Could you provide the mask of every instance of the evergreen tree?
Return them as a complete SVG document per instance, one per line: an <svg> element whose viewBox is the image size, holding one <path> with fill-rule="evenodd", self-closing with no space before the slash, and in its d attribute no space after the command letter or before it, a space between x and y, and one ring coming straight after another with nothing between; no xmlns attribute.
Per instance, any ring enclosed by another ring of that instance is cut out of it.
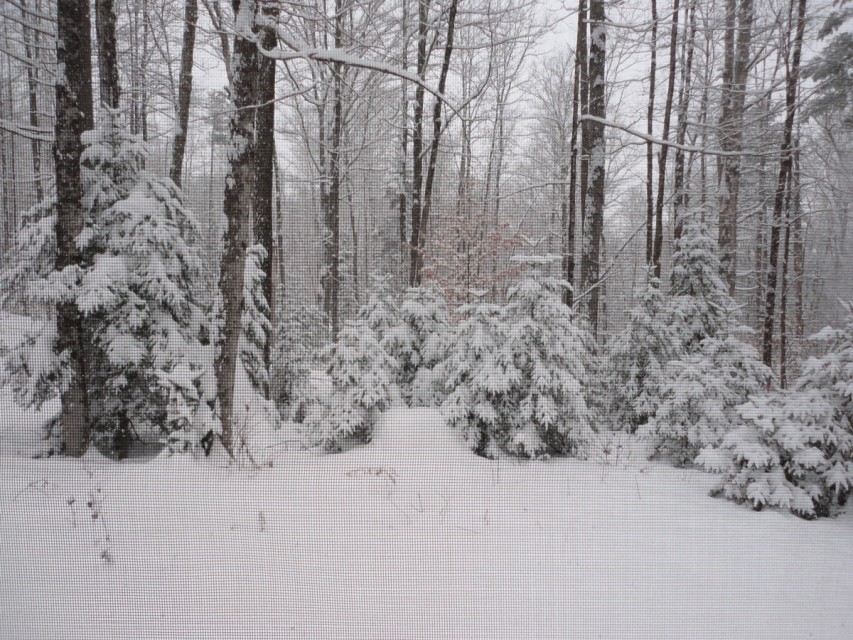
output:
<svg viewBox="0 0 853 640"><path fill-rule="evenodd" d="M280 414L298 422L303 422L310 405L316 403L317 398L310 380L312 368L320 366L319 353L325 338L326 319L321 310L313 306L307 306L287 298L279 306L279 313L275 316L279 319L271 366L271 396L278 407Z"/></svg>
<svg viewBox="0 0 853 640"><path fill-rule="evenodd" d="M681 356L669 362L661 383L657 411L638 432L654 441L658 452L668 456L678 465L691 464L702 448L719 442L738 422L736 408L751 396L764 390L772 376L771 371L761 363L758 352L736 336L749 330L737 326L734 302L728 294L720 275L720 264L713 241L709 238L701 224L687 217L677 251L673 257L672 292L666 313L678 339Z"/></svg>
<svg viewBox="0 0 853 640"><path fill-rule="evenodd" d="M411 406L439 407L443 394L443 386L438 375L438 365L446 358L450 335L450 320L445 299L438 291L427 287L416 287L406 291L399 308L399 323L386 329L382 345L398 364L398 375L397 382L404 400Z"/></svg>
<svg viewBox="0 0 853 640"><path fill-rule="evenodd" d="M707 447L698 458L707 469L725 472L725 478L715 492L737 502L747 502L757 509L767 506L779 506L807 518L830 515L834 505L844 505L853 484L853 307L846 305L850 313L844 330L826 329L814 337L829 344L829 350L824 356L811 358L806 362L802 374L789 391L778 391L764 397L755 397L739 407L740 426L726 435L719 447Z"/></svg>
<svg viewBox="0 0 853 640"><path fill-rule="evenodd" d="M55 249L55 217L49 204L35 210L16 241L16 265L2 276L4 290L20 279L33 280L28 290L39 301L71 300L83 315L83 329L94 348L86 356L91 418L96 444L120 457L125 456L132 437L159 437L166 440L189 423L170 412L170 397L176 389L169 383L177 366L192 372L200 390L210 388L201 379L209 364L207 317L195 297L201 274L201 262L195 245L196 221L182 205L180 192L170 180L162 179L144 169L148 151L144 141L121 130L118 112L108 112L100 126L82 136L86 146L82 161L86 226L76 240L83 256L80 269L57 272L48 258ZM61 392L69 366L59 359L48 357L39 369L29 367L30 357L16 350L5 356L22 401L36 405ZM45 321L27 338L30 346L44 346L56 329ZM198 441L204 434L183 435L178 439Z"/></svg>
<svg viewBox="0 0 853 640"><path fill-rule="evenodd" d="M562 300L563 291L571 285L563 281L542 275L534 265L530 274L508 290L507 311L510 329L506 345L520 374L514 394L517 409L504 417L511 429L506 449L519 455L533 457L545 454L582 455L592 433L587 384L595 377L594 355L591 346L595 341L584 325L576 321L571 310Z"/></svg>
<svg viewBox="0 0 853 640"><path fill-rule="evenodd" d="M346 440L354 438L363 442L369 441L380 412L388 408L399 393L394 384L398 364L387 354L365 316L360 313L358 318L343 325L336 341L324 350L322 357L328 362L327 371L332 383L332 391L321 410L311 415L308 422L328 451L338 449Z"/></svg>
<svg viewBox="0 0 853 640"><path fill-rule="evenodd" d="M639 302L629 313L629 320L625 329L608 344L606 356L606 388L610 403L610 415L618 427L633 432L655 415L662 395L667 363L681 355L681 345L677 334L671 324L657 278L650 273L646 286L639 295Z"/></svg>
<svg viewBox="0 0 853 640"><path fill-rule="evenodd" d="M737 407L748 400L750 396L764 392L773 373L761 363L760 355L755 348L745 343L732 333L706 338L698 345L697 350L669 363L661 389L661 400L656 413L639 432L654 437L658 452L668 456L679 466L691 464L702 448L716 444L739 423Z"/></svg>
<svg viewBox="0 0 853 640"><path fill-rule="evenodd" d="M575 321L571 310L562 303L561 295L566 283L534 273L510 288L506 306L482 303L460 307L463 318L454 334L447 358L440 369L448 394L440 409L450 425L461 429L477 455L492 457L504 453L526 457L573 454L581 456L591 435L591 417L585 384L594 369L590 333Z"/></svg>
<svg viewBox="0 0 853 640"><path fill-rule="evenodd" d="M447 359L440 365L440 375L445 381L446 397L441 405L441 411L450 426L461 430L475 452L481 456L491 458L498 456L509 436L509 424L506 418L516 409L513 392L521 381L521 372L517 369L511 351L504 349L510 330L504 307L492 303L480 302L461 306L458 310L462 318L453 334Z"/></svg>
<svg viewBox="0 0 853 640"><path fill-rule="evenodd" d="M735 305L720 275L721 268L715 242L710 238L704 226L692 216L685 216L683 231L672 257L672 267L670 297L668 304L668 312L671 316L671 324L677 332L684 351L689 353L698 349L701 342L708 337L715 337L720 330L731 328L735 315Z"/></svg>

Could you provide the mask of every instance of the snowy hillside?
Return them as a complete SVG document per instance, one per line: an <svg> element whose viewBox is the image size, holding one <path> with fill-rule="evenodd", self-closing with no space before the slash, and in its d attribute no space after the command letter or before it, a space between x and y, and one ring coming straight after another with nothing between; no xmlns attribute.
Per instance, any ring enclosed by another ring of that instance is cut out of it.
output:
<svg viewBox="0 0 853 640"><path fill-rule="evenodd" d="M9 639L222 638L853 638L853 514L809 522L779 511L754 512L727 501L706 497L714 477L647 462L629 440L599 441L591 460L490 461L474 456L432 410L393 410L384 416L370 445L327 457L280 447L255 452L270 467L228 467L184 455L116 464L91 451L84 459L33 460L15 454L16 438L34 418L5 401L2 407L0 474L0 637Z"/></svg>

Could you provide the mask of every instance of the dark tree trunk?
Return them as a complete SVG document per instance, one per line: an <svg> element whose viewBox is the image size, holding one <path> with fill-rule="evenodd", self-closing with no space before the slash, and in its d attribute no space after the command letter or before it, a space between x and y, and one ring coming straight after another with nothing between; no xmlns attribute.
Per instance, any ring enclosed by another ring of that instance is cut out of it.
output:
<svg viewBox="0 0 853 640"><path fill-rule="evenodd" d="M693 0L689 8L685 13L685 18L689 28L689 34L685 40L686 60L682 75L682 83L679 91L678 120L676 142L679 146L675 153L674 184L674 192L675 198L673 207L674 237L676 241L681 237L683 225L683 214L688 202L685 174L685 152L682 147L686 140L688 116L692 85L692 71L696 28L696 10L697 0Z"/></svg>
<svg viewBox="0 0 853 640"><path fill-rule="evenodd" d="M180 187L182 183L182 178L192 87L192 77L196 26L198 18L198 0L185 0L184 26L181 63L179 79L179 88L178 103L176 111L176 135L173 143L170 176L174 183Z"/></svg>
<svg viewBox="0 0 853 640"><path fill-rule="evenodd" d="M571 152L567 219L564 223L565 233L563 255L563 266L564 278L571 286L564 292L563 301L567 306L572 307L574 302L574 282L577 214L576 209L577 178L578 136L579 124L578 119L579 101L580 71L578 58L576 55L573 82L572 111L572 120L570 144Z"/></svg>
<svg viewBox="0 0 853 640"><path fill-rule="evenodd" d="M753 0L742 0L738 9L736 43L734 29L734 16L728 13L735 11L734 0L728 0L727 11L726 53L728 57L730 47L735 48L730 61L729 82L724 84L724 103L720 122L721 134L721 146L723 150L735 154L742 150L743 120L745 101L745 86L749 65L753 12ZM722 178L724 182L720 200L719 244L723 275L729 287L729 294L734 296L736 284L737 260L738 202L741 173L741 160L739 155L727 155L722 158Z"/></svg>
<svg viewBox="0 0 853 640"><path fill-rule="evenodd" d="M112 109L118 109L120 99L119 78L117 62L116 35L116 17L114 9L113 0L95 0L96 18L96 29L98 45L98 59L100 98L102 105Z"/></svg>
<svg viewBox="0 0 853 640"><path fill-rule="evenodd" d="M265 299L271 316L275 307L274 272L273 185L274 159L275 87L276 60L259 54L258 71L256 81L256 99L259 106L256 111L255 134L256 139L254 209L254 236L255 242L262 245L266 252L262 265L265 278L263 287ZM277 44L277 38L273 28L262 27L258 34L260 47L265 50L273 49ZM273 331L265 339L264 360L265 366L269 370ZM279 10L277 6L264 7L265 15L272 19L276 17Z"/></svg>
<svg viewBox="0 0 853 640"><path fill-rule="evenodd" d="M82 133L94 127L92 88L90 17L89 3L76 0L57 0L57 44L56 113L54 155L56 174L57 220L56 224L57 252L56 269L61 270L81 264L81 255L76 244L76 238L84 228L83 197L80 161L83 150ZM76 457L82 456L88 448L90 432L89 402L87 393L85 360L86 346L82 325L82 317L72 301L57 303L57 349L67 353L71 369L71 380L61 396L62 405L60 419L67 454Z"/></svg>
<svg viewBox="0 0 853 640"><path fill-rule="evenodd" d="M646 203L647 207L646 222L646 261L649 266L653 264L654 205L654 146L650 139L646 147ZM657 37L658 18L656 0L651 0L651 14L652 22L650 56L649 87L649 97L647 111L647 134L651 138L654 132L653 127L656 81Z"/></svg>
<svg viewBox="0 0 853 640"><path fill-rule="evenodd" d="M220 416L222 430L221 441L227 452L234 455L234 409L236 369L239 363L239 348L244 300L244 275L247 249L252 239L252 213L255 161L255 97L254 93L259 53L254 42L238 35L234 41L232 65L233 78L232 87L233 112L230 123L230 166L225 182L223 210L227 221L221 265L219 287L223 302L224 324L215 365ZM241 0L233 0L234 12L237 16L241 9ZM254 5L253 0L242 0L242 3Z"/></svg>
<svg viewBox="0 0 853 640"><path fill-rule="evenodd" d="M427 60L427 45L429 6L430 0L418 0L418 45L416 69L418 77L422 82L418 84L415 90L412 141L412 191L409 285L414 287L418 284L420 276L418 266L420 262L419 254L421 243L421 223L423 176L423 124L425 91L422 83L425 79Z"/></svg>
<svg viewBox="0 0 853 640"><path fill-rule="evenodd" d="M579 88L580 99L579 108L582 115L589 114L589 88L588 15L587 0L579 0L578 11L578 30L576 54L580 73ZM580 231L583 243L587 218L587 193L589 181L589 159L591 151L591 144L590 123L583 120L580 128L581 140L579 163L580 161L580 173L578 186L579 194L579 209ZM580 281L584 280L583 271L580 275Z"/></svg>
<svg viewBox="0 0 853 640"><path fill-rule="evenodd" d="M776 306L777 273L781 226L784 210L786 181L793 162L792 137L797 105L797 91L805 18L806 0L798 0L798 6L796 27L791 58L787 65L786 82L786 115L780 152L780 165L775 196L768 263L763 338L762 343L764 364L769 367L772 363L773 349L773 334Z"/></svg>
<svg viewBox="0 0 853 640"><path fill-rule="evenodd" d="M31 35L31 28L24 25L22 31L25 49L25 55L28 62L26 73L28 90L29 124L36 131L39 127L38 95L39 71L39 32L34 30ZM41 202L44 198L44 188L42 183L41 158L41 149L39 141L34 137L31 141L31 149L33 173L33 178L35 185L37 202ZM19 0L22 7L26 7L26 0Z"/></svg>
<svg viewBox="0 0 853 640"><path fill-rule="evenodd" d="M600 120L588 121L584 138L589 137L589 181L587 187L588 204L587 219L584 223L582 262L582 274L583 290L588 293L587 308L591 328L597 335L599 316L600 282L600 257L603 228L605 185L605 136L604 126ZM589 15L590 27L589 44L589 114L602 120L606 115L605 89L606 83L605 67L606 45L606 33L604 0L591 0Z"/></svg>
<svg viewBox="0 0 853 640"><path fill-rule="evenodd" d="M415 279L415 285L420 287L425 250L426 233L428 226L431 209L433 187L437 162L438 149L442 130L441 112L443 103L442 96L445 91L453 45L458 0L451 0L448 19L447 35L444 50L444 57L440 73L437 96L433 108L432 120L433 124L433 134L424 190L423 207L421 217L421 232L419 236Z"/></svg>
<svg viewBox="0 0 853 640"><path fill-rule="evenodd" d="M654 277L661 278L663 235L663 211L667 161L669 145L663 144L659 152L658 165L658 186L655 207L655 233L653 251ZM662 141L668 141L673 103L675 77L679 15L680 5L679 0L674 0L670 40L669 70L662 136Z"/></svg>

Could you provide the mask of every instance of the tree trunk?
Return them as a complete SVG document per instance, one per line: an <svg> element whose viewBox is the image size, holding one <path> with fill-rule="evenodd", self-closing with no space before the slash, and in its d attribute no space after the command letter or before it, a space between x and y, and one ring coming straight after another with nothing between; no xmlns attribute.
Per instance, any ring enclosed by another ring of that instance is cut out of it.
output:
<svg viewBox="0 0 853 640"><path fill-rule="evenodd" d="M588 316L593 333L597 334L599 314L600 282L600 256L603 228L605 185L605 133L603 124L599 120L586 122L589 136L589 179L587 190L589 204L583 232L582 273L583 290L588 293ZM591 26L589 38L589 114L602 120L606 115L605 91L606 81L605 68L606 38L605 11L604 0L591 0L589 16Z"/></svg>
<svg viewBox="0 0 853 640"><path fill-rule="evenodd" d="M275 99L275 85L276 63L274 59L260 54L258 58L258 67L255 92L257 103L255 130L256 146L255 155L254 224L254 241L264 247L266 254L261 266L265 276L263 291L270 314L270 322L276 305L273 272L275 268L274 263L273 194ZM278 42L274 29L264 26L258 31L259 46L266 50L274 48ZM265 339L264 358L265 367L269 370L273 331ZM264 15L272 19L276 18L279 10L277 6L271 7L264 6Z"/></svg>
<svg viewBox="0 0 853 640"><path fill-rule="evenodd" d="M753 0L742 0L738 10L736 46L731 43L735 38L734 34L730 35L727 28L726 41L728 46L735 46L731 63L730 82L725 92L726 100L720 121L722 150L732 153L740 153L742 149L744 107L745 103L745 85L749 68L749 62L753 14ZM724 181L720 199L719 242L723 275L729 287L730 296L735 294L737 263L738 202L741 173L741 160L739 155L727 155L722 158L722 177ZM728 0L727 12L734 12L734 0ZM727 13L727 27L729 23L734 27L734 16Z"/></svg>
<svg viewBox="0 0 853 640"><path fill-rule="evenodd" d="M797 20L791 59L786 71L786 115L780 152L780 166L774 203L767 274L764 326L762 343L764 364L769 367L772 363L773 347L773 334L776 306L777 272L781 222L784 208L786 179L793 161L792 144L792 136L797 106L796 102L805 18L806 0L798 0Z"/></svg>
<svg viewBox="0 0 853 640"><path fill-rule="evenodd" d="M683 67L682 82L679 92L678 111L678 122L676 138L676 142L679 146L675 151L674 190L675 197L673 207L674 237L676 241L681 237L683 222L683 214L688 202L688 198L685 180L685 152L683 146L686 140L688 117L688 110L690 102L692 85L692 71L696 28L696 10L697 0L693 0L689 8L685 13L685 20L689 25L689 35L685 38L686 60Z"/></svg>
<svg viewBox="0 0 853 640"><path fill-rule="evenodd" d="M181 187L189 115L191 99L194 50L196 28L198 17L198 0L185 0L184 26L179 83L179 92L176 113L176 132L173 144L170 173L170 177L177 186Z"/></svg>
<svg viewBox="0 0 853 640"><path fill-rule="evenodd" d="M233 111L230 122L230 166L225 182L223 210L227 222L221 263L219 287L223 302L224 324L215 365L223 446L231 456L234 452L234 410L236 370L239 363L239 343L242 330L242 315L244 303L244 275L247 249L252 239L252 211L254 184L255 127L255 78L257 74L259 54L255 43L238 34L234 41L232 65L233 75L232 89ZM250 16L254 15L255 0L234 0L234 14L239 17L241 11Z"/></svg>
<svg viewBox="0 0 853 640"><path fill-rule="evenodd" d="M581 115L589 114L589 91L588 12L587 0L579 0L578 11L578 29L576 53L580 75L579 87L580 101L579 106ZM591 142L590 123L583 120L580 128L581 138L580 156L579 203L579 218L581 227L580 233L583 240L585 231L584 226L587 220L587 193L589 182L589 159L591 151ZM580 282L584 282L583 266L581 266Z"/></svg>
<svg viewBox="0 0 853 640"><path fill-rule="evenodd" d="M26 70L28 92L29 124L36 131L39 127L38 94L39 70L39 34L37 30L30 33L31 29L23 24L22 31L26 58L28 62ZM36 191L36 200L40 203L44 198L44 188L42 183L41 158L41 150L39 141L33 136L31 144L33 175ZM19 0L22 7L22 18L25 18L23 11L27 0Z"/></svg>
<svg viewBox="0 0 853 640"><path fill-rule="evenodd" d="M659 152L658 165L658 187L655 208L655 234L653 252L653 260L655 277L661 278L663 235L663 211L667 161L669 145L663 144ZM673 103L675 77L680 1L674 0L670 40L669 70L662 136L662 141L668 141Z"/></svg>
<svg viewBox="0 0 853 640"><path fill-rule="evenodd" d="M57 0L57 44L56 111L54 155L56 174L57 219L56 225L57 251L56 269L60 271L68 267L72 268L80 264L82 257L75 241L85 225L82 203L83 195L80 161L83 150L82 133L94 127L92 89L90 4L74 0ZM60 420L67 454L74 457L82 456L88 448L90 432L89 402L87 393L85 360L86 346L82 325L82 317L73 301L57 303L57 350L67 353L71 369L71 379L62 394Z"/></svg>
<svg viewBox="0 0 853 640"><path fill-rule="evenodd" d="M564 236L563 263L564 280L571 285L564 293L563 300L567 306L572 307L574 302L574 282L576 235L576 217L578 137L579 124L578 119L580 76L579 60L576 54L573 82L572 111L570 149L570 167L567 221L564 221L565 237Z"/></svg>
<svg viewBox="0 0 853 640"><path fill-rule="evenodd" d="M434 104L432 117L433 125L433 137L431 142L430 153L424 190L423 206L421 220L421 232L419 238L417 256L417 265L415 281L416 286L420 286L425 250L426 233L428 226L432 200L432 194L436 168L439 144L442 131L441 113L443 101L440 96L444 95L453 46L458 0L451 0L443 61L438 84L438 95Z"/></svg>
<svg viewBox="0 0 853 640"><path fill-rule="evenodd" d="M420 81L415 90L412 141L412 188L409 286L417 286L420 276L418 268L420 247L423 176L423 123L425 91L422 84L425 80L427 61L427 45L429 6L430 0L418 0L418 46L416 68L416 72Z"/></svg>
<svg viewBox="0 0 853 640"><path fill-rule="evenodd" d="M654 151L653 143L649 140L646 146L646 203L647 207L646 226L646 262L650 267L653 263L654 206L654 188L654 171L653 167ZM647 112L647 134L650 138L654 135L653 124L656 81L657 35L658 20L656 0L651 0L651 14L652 22L650 56L649 87L649 96Z"/></svg>
<svg viewBox="0 0 853 640"><path fill-rule="evenodd" d="M119 106L120 95L116 47L116 17L114 9L113 0L95 0L96 20L96 30L98 45L99 86L101 105L116 110Z"/></svg>

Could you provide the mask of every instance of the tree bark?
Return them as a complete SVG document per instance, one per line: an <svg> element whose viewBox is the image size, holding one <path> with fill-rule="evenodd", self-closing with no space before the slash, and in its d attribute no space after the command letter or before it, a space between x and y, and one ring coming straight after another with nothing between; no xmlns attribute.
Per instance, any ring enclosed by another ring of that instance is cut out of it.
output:
<svg viewBox="0 0 853 640"><path fill-rule="evenodd" d="M191 100L193 63L196 28L198 17L198 0L185 0L184 25L179 83L178 102L176 112L176 132L173 144L170 173L170 177L177 186L181 187L189 115Z"/></svg>
<svg viewBox="0 0 853 640"><path fill-rule="evenodd" d="M101 105L115 110L119 107L120 95L116 47L116 17L114 9L113 0L95 0L96 20L96 30L98 45L99 84Z"/></svg>
<svg viewBox="0 0 853 640"><path fill-rule="evenodd" d="M256 145L255 156L254 225L254 236L255 242L262 245L267 252L261 265L265 276L263 291L270 315L270 322L276 305L274 282L273 180L275 147L274 138L275 108L275 84L276 64L275 60L261 54L258 58L258 68L255 91L258 107L256 111L255 132ZM258 31L259 46L264 50L273 49L277 44L277 39L274 29L262 26ZM264 352L264 364L269 370L273 332L266 336ZM275 20L279 11L278 6L264 6L263 11L265 16Z"/></svg>
<svg viewBox="0 0 853 640"><path fill-rule="evenodd" d="M659 152L658 165L658 186L655 207L655 234L653 252L654 276L659 279L661 275L663 238L663 211L667 161L669 145L663 144ZM669 72L666 101L664 109L664 118L662 136L662 141L668 141L673 103L679 18L680 4L679 0L674 0L670 39Z"/></svg>
<svg viewBox="0 0 853 640"><path fill-rule="evenodd" d="M654 206L654 144L649 140L646 147L646 203L647 207L646 228L646 262L650 267L653 263ZM658 20L656 0L651 0L651 14L652 22L650 56L649 87L649 97L647 111L647 133L650 138L654 135L653 124L655 97L657 48L657 34Z"/></svg>
<svg viewBox="0 0 853 640"><path fill-rule="evenodd" d="M786 114L780 151L780 166L774 203L767 273L764 326L762 343L763 353L763 363L768 367L772 366L773 346L773 335L776 305L777 272L781 222L784 210L786 179L793 161L792 138L797 106L797 93L805 19L806 0L798 0L796 29L790 63L786 65Z"/></svg>
<svg viewBox="0 0 853 640"><path fill-rule="evenodd" d="M678 112L678 122L676 138L677 147L675 154L674 181L674 193L675 197L673 207L674 237L676 241L681 237L683 225L683 216L688 200L685 177L685 152L682 147L685 143L686 139L688 119L688 110L691 98L692 80L692 71L696 28L696 10L697 0L692 0L690 7L685 13L685 20L689 27L689 35L685 38L686 58L683 69L681 86L679 91Z"/></svg>
<svg viewBox="0 0 853 640"><path fill-rule="evenodd" d="M254 93L259 54L255 43L238 34L234 41L232 64L233 77L232 88L233 111L230 122L230 166L225 182L223 211L227 221L221 265L219 287L222 297L224 324L215 364L221 426L221 441L226 451L233 456L234 450L234 409L236 369L239 363L239 349L244 301L244 279L246 252L252 239L252 218L255 160L255 97ZM254 15L255 0L233 0L235 17L242 11Z"/></svg>
<svg viewBox="0 0 853 640"><path fill-rule="evenodd" d="M574 282L577 214L576 207L577 181L578 137L579 126L578 117L579 101L580 71L578 58L576 54L574 63L570 150L570 169L567 220L564 224L566 236L564 237L563 266L564 278L571 286L564 291L563 300L567 306L572 307L574 303Z"/></svg>
<svg viewBox="0 0 853 640"><path fill-rule="evenodd" d="M745 87L749 66L753 13L753 0L741 0L737 13L737 31L736 46L732 42L736 36L728 32L729 22L734 29L734 16L727 13L726 47L734 46L734 52L731 60L730 83L724 86L725 103L720 122L722 150L738 154L742 149L744 107L745 103ZM730 296L735 294L737 263L738 199L741 174L741 158L737 155L727 155L722 158L722 177L724 181L720 199L719 243L723 275L729 287ZM728 0L727 12L734 12L734 0Z"/></svg>
<svg viewBox="0 0 853 640"><path fill-rule="evenodd" d="M82 258L75 239L84 228L85 220L82 205L83 194L80 163L83 147L81 135L94 127L92 88L90 3L76 0L57 0L57 45L56 110L54 156L56 175L57 219L56 226L57 250L56 271L81 265ZM90 417L86 378L85 354L86 348L81 316L74 301L63 301L57 304L57 350L67 353L71 369L71 378L61 395L61 409L60 420L67 454L74 457L82 456L88 448L90 436Z"/></svg>
<svg viewBox="0 0 853 640"><path fill-rule="evenodd" d="M38 93L39 71L39 32L34 30L31 35L31 29L24 24L22 30L26 58L29 63L26 69L28 92L29 120L30 125L35 130L39 129ZM33 175L36 191L36 200L40 203L44 198L44 188L42 183L41 158L41 149L39 141L33 136L31 144ZM21 5L23 22L27 22L22 9L26 7L26 0L19 0Z"/></svg>
<svg viewBox="0 0 853 640"><path fill-rule="evenodd" d="M433 137L431 142L430 153L424 190L423 207L421 219L421 232L419 236L416 267L415 285L420 287L425 250L425 243L432 201L432 194L436 168L439 144L442 132L441 112L443 104L442 96L444 95L453 46L458 0L451 0L443 61L438 84L438 95L434 104L432 117L433 125Z"/></svg>
<svg viewBox="0 0 853 640"><path fill-rule="evenodd" d="M588 316L593 333L597 334L599 319L600 277L600 256L602 239L605 189L605 130L601 121L586 121L589 140L589 181L587 187L587 195L589 202L583 233L582 272L583 291L588 293ZM589 50L589 114L603 120L606 115L605 89L606 83L605 67L606 47L606 22L604 0L591 0L589 14L590 25Z"/></svg>
<svg viewBox="0 0 853 640"><path fill-rule="evenodd" d="M416 72L421 82L416 86L413 111L412 154L412 184L411 229L409 265L409 286L416 286L419 278L418 268L420 247L423 176L423 123L425 91L422 84L425 79L427 60L427 43L429 6L430 0L418 0L418 44L416 68Z"/></svg>

